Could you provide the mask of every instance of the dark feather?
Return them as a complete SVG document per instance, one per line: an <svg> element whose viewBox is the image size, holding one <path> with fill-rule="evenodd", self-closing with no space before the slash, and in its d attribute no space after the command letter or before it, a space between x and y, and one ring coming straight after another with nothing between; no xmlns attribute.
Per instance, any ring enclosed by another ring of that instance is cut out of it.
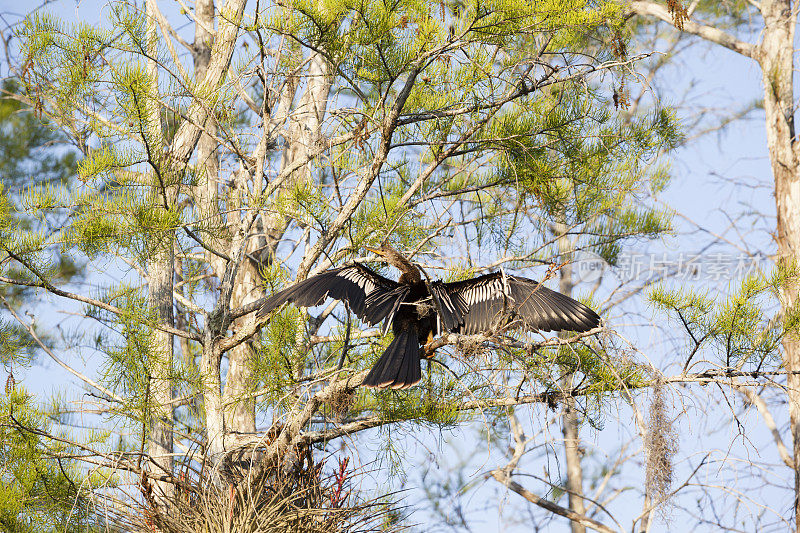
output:
<svg viewBox="0 0 800 533"><path fill-rule="evenodd" d="M328 297L342 301L346 301L355 314L370 325L374 325L387 317L408 292L408 286L401 286L396 282L383 277L362 265L356 263L326 271L293 285L274 294L265 301L258 313L258 318L266 315L284 303L291 302L300 307L311 307L319 305Z"/></svg>
<svg viewBox="0 0 800 533"><path fill-rule="evenodd" d="M407 388L421 380L420 362L421 346L429 336L443 330L464 334L473 334L500 328L522 327L532 330L551 331L555 330L588 331L599 325L600 318L593 310L569 297L548 289L535 281L498 272L454 283L431 282L427 284L421 281L419 274L410 262L396 260L391 263L404 271L399 283L383 277L361 264L353 264L323 272L282 290L268 297L257 314L261 318L286 302L292 302L301 307L319 306L328 297L347 302L354 313L371 326L386 319L384 334L390 325L396 335L362 383L371 387ZM437 316L430 315L431 300Z"/></svg>
<svg viewBox="0 0 800 533"><path fill-rule="evenodd" d="M463 322L456 327L448 330L458 333L473 334L489 330L502 325L513 327L525 327L532 330L551 331L565 330L581 332L591 330L599 324L600 318L593 310L569 297L548 289L536 281L521 277L509 276L496 272L460 282L442 284L444 289L449 295L455 309L462 313Z"/></svg>
<svg viewBox="0 0 800 533"><path fill-rule="evenodd" d="M397 332L393 340L365 378L362 384L369 387L402 389L410 387L420 381L421 377L420 360L420 347L417 330L413 325Z"/></svg>
<svg viewBox="0 0 800 533"><path fill-rule="evenodd" d="M389 291L381 290L375 290L368 295L365 301L365 307L366 311L364 319L372 325L387 317L390 322L399 306L409 291L409 287L405 285L401 285Z"/></svg>
<svg viewBox="0 0 800 533"><path fill-rule="evenodd" d="M454 331L464 324L464 310L458 307L450 296L444 283L440 281L435 281L430 284L431 295L436 304L442 329L449 331Z"/></svg>

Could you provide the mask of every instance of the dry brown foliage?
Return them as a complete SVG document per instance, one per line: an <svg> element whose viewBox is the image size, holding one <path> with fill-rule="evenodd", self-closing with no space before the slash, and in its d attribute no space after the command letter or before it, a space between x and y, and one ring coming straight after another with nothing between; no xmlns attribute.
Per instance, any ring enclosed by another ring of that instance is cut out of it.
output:
<svg viewBox="0 0 800 533"><path fill-rule="evenodd" d="M352 486L354 471L348 468L348 458L340 459L332 472L324 473L326 460L315 461L310 447L305 447L279 464L251 468L241 465L236 476L224 475L224 481L214 482L209 472L198 475L181 474L175 485L176 489L166 506L159 506L153 495L153 484L145 474L140 479L139 486L142 502L129 507L116 518L116 526L121 530L136 533L338 533L403 530L398 523L398 512L388 503L374 499L362 500Z"/></svg>

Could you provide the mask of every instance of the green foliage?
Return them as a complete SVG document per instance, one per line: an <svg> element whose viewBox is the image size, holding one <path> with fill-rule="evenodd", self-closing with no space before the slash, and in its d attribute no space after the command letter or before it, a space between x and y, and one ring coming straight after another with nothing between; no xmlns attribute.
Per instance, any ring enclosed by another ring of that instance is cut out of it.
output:
<svg viewBox="0 0 800 533"><path fill-rule="evenodd" d="M689 353L697 360L696 353L702 354L727 368L750 370L759 370L765 365L779 362L781 341L788 335L796 335L800 329L799 311L792 310L779 317L772 317L778 302L778 292L788 283L796 283L797 275L792 268L777 268L772 273L748 276L723 299L712 298L705 294L689 290L668 290L662 286L654 288L648 297L655 307L668 313L674 323L689 336Z"/></svg>
<svg viewBox="0 0 800 533"><path fill-rule="evenodd" d="M597 429L602 428L608 397L618 394L621 389L635 389L649 384L649 371L634 359L617 354L609 356L601 343L587 342L586 343L539 349L534 355L522 350L508 353L513 360L521 362L526 376L541 386L541 391L547 394L554 394L557 398L564 394L573 395L585 421ZM574 389L566 389L562 377L571 374L571 385Z"/></svg>
<svg viewBox="0 0 800 533"><path fill-rule="evenodd" d="M520 106L499 117L485 134L488 138L504 140L497 146L503 148L497 171L490 177L494 182L515 188L523 200L531 200L544 213L540 216L583 230L585 245L613 264L623 242L631 238L653 238L670 230L670 213L646 207L638 200L647 194L647 183L652 182L657 190L663 188L666 177L663 166L650 170L650 160L661 150L668 149L680 140L678 126L669 110L660 110L645 118L623 121L609 113L600 101L579 93L567 94L567 88L524 107Z"/></svg>
<svg viewBox="0 0 800 533"><path fill-rule="evenodd" d="M272 405L285 394L287 387L295 383L298 370L302 369L306 361L307 353L300 353L297 348L298 330L301 326L301 312L293 306L287 306L280 311L273 314L269 324L262 332L264 340L259 346L251 363L255 375L260 377L259 387L266 389L264 399L267 404Z"/></svg>
<svg viewBox="0 0 800 533"><path fill-rule="evenodd" d="M90 308L86 312L109 327L106 333L99 333L95 340L95 347L106 355L102 370L102 382L124 399L126 403L113 406L116 414L122 414L134 422L146 422L152 419L153 412L159 410L150 397L153 380L163 380L169 382L176 394L195 394L200 388L201 377L193 361L176 360L165 375L153 376L152 369L166 357L160 350L154 336L156 321L149 309L145 298L139 290L122 285L104 295L103 300L121 309L123 313L117 314Z"/></svg>
<svg viewBox="0 0 800 533"><path fill-rule="evenodd" d="M52 87L53 104L61 112L70 113L76 102L91 100L93 85L98 79L103 62L100 55L110 37L109 33L85 24L78 24L68 30L54 17L46 13L36 12L29 18L21 32L28 44L28 66L34 61L42 68L47 69L52 76L60 81L57 87ZM29 87L29 92L33 94L36 105L42 105L38 92L39 87ZM27 82L27 68L23 73L23 82Z"/></svg>
<svg viewBox="0 0 800 533"><path fill-rule="evenodd" d="M290 216L302 224L323 230L325 222L332 218L332 210L326 200L317 187L307 181L297 181L289 191L281 197L277 207L282 214Z"/></svg>
<svg viewBox="0 0 800 533"><path fill-rule="evenodd" d="M4 284L0 291L3 303L19 310L23 305L31 309L42 297L33 289L42 282L31 268L54 283L80 279L82 263L53 245L65 223L64 192L72 180L77 162L76 152L69 147L67 136L57 130L18 97L18 80L5 79L0 98L0 175L4 176L0 189L0 274L24 284ZM11 532L76 532L93 530L86 493L78 488L79 469L69 456L76 450L40 436L50 428L44 413L36 408L26 391L15 384L19 367L33 365L36 346L27 331L17 322L3 317L0 321L0 361L8 371L5 392L0 401L0 530ZM49 331L39 324L37 333L44 342L52 344ZM25 266L11 257L25 262Z"/></svg>
<svg viewBox="0 0 800 533"><path fill-rule="evenodd" d="M28 44L29 59L24 80L30 98L39 105L43 96L56 105L48 110L61 119L76 125L71 133L80 139L95 138L100 140L99 146L80 146L88 155L80 164L78 175L86 187L82 190L73 190L58 202L59 208L72 210L73 218L63 240L91 257L115 252L121 248L132 251L143 262L182 221L180 212L170 207L175 187L179 187L186 177L185 169L177 170L166 164L165 141L161 126L163 102L154 100L158 93L154 80L146 68L146 59L139 54L151 48L146 36L143 18L121 5L115 4L109 14L119 33L112 39L111 32L84 25L66 28L49 15L38 14L30 16L20 34ZM41 188L30 192L28 202L42 212L55 205ZM46 95L30 80L43 72L59 80ZM78 102L108 111L108 118L96 115L84 116L85 109ZM176 102L173 109L181 109L180 103ZM98 91L100 85L109 91Z"/></svg>
<svg viewBox="0 0 800 533"><path fill-rule="evenodd" d="M67 214L64 209L65 190L73 178L78 159L75 151L69 148L67 136L55 129L53 125L43 120L17 96L20 86L16 79L4 79L0 99L0 175L4 176L0 189L0 249L26 259L42 273L54 280L67 281L81 275L81 264L73 257L64 253L56 253L47 258L40 257L40 252L46 249L53 250L52 239L46 239L44 234L59 235ZM6 285L2 292L14 305L31 296L31 287ZM6 260L2 267L3 275L37 283L28 270Z"/></svg>
<svg viewBox="0 0 800 533"><path fill-rule="evenodd" d="M547 1L534 3L503 0L488 2L467 2L457 6L449 17L445 17L445 4L441 6L441 13L436 13L429 3L416 0L392 3L368 2L357 0L328 0L321 2L300 0L285 4L288 9L276 9L264 24L278 33L292 35L317 48L329 51L332 59L338 62L358 58L354 72L365 77L367 81L397 77L404 68L417 61L424 61L430 53L449 41L461 39L469 43L506 46L511 50L525 36L538 33L552 33L557 48L576 44L585 34L586 28L595 27L621 15L620 6L612 2L590 3L580 0L568 2Z"/></svg>
<svg viewBox="0 0 800 533"><path fill-rule="evenodd" d="M24 365L28 365L32 360L35 352L33 339L31 339L27 331L22 328L19 324L5 321L0 321L0 360L5 365L9 365L13 362Z"/></svg>
<svg viewBox="0 0 800 533"><path fill-rule="evenodd" d="M284 268L297 262L289 243L331 243L322 251L336 265L389 236L393 245L417 252L455 280L475 271L469 260L453 265L431 252L460 233L468 250L480 250L481 265L515 253L525 259L511 265L528 268L530 260L551 262L557 253L554 225L565 226L578 247L594 249L611 261L629 238L651 238L669 229L669 214L650 208L647 196L665 187L667 167L651 165L652 160L679 140L678 124L666 109L640 119L611 111L608 81L586 78L582 73L598 69L620 77L630 66L610 67L605 61L626 62L607 42L624 19L619 2L501 0L436 5L415 0L394 3L348 0L289 0L270 5L248 21L248 39L259 32L256 55L237 48L230 67L217 83L200 85L150 35L134 5L114 4L108 11L112 32L84 26L67 27L46 14L31 16L20 34L27 59L22 81L38 113L53 116L87 156L79 165L80 186L29 188L25 206L41 218L60 210L70 217L59 233L22 231L11 223L5 248L21 255L47 279L55 279L57 268L48 260L47 247L60 246L95 261L111 260L142 269L167 245L182 264L180 292L175 307L186 331L202 333L205 357L219 341L248 327L249 318L217 314L225 266L238 260L228 244L244 234L272 257L260 271L270 292L291 278ZM94 346L104 356L103 383L124 398L113 416L136 431L161 413L150 399L150 387L167 381L175 394L219 393L227 384L198 373L192 360L202 343L185 341L186 360L166 365L158 349L144 288L126 280L107 283L99 298L123 310L120 314L88 309L103 328ZM238 383L262 393L258 407L279 421L320 388L342 350L345 332L341 313L338 325L321 327L315 315L289 306L273 315L260 333L247 339L253 383ZM460 383L436 365L427 372L424 385L410 391L360 391L333 411L448 427L464 419L456 406L466 398L492 399L503 386L486 383L496 369L465 374ZM603 394L642 381L638 367L627 361L611 361L597 343L527 354L518 349L492 354L503 378L524 372L528 386L553 391L565 367L585 377L581 391L588 404L599 411ZM172 120L183 122L193 108L207 109L212 121L220 172L199 157L175 164ZM286 110L282 91L311 87L318 75L308 65L323 62L331 94L326 94L323 127L310 133L312 121L301 89ZM349 343L348 369L368 369L388 344L389 338ZM179 421L186 424L187 442L208 446L206 427L200 409ZM263 97L261 112L229 104L241 96L239 83ZM338 227L342 205L358 202L343 229ZM208 242L234 259L211 258ZM238 225L253 212L262 215L247 229ZM203 247L182 229L194 229L204 239ZM224 323L228 330L213 332L210 323ZM121 438L120 449L131 449L131 442Z"/></svg>
<svg viewBox="0 0 800 533"><path fill-rule="evenodd" d="M29 395L21 388L15 388L0 397L0 466L0 528L4 531L16 533L75 533L95 530L85 491L79 488L81 474L70 456L74 451L69 446L43 438L38 432L47 431L48 427L45 416L33 406Z"/></svg>
<svg viewBox="0 0 800 533"><path fill-rule="evenodd" d="M19 90L19 83L12 79L4 79L2 86L2 94L0 98L0 145L3 149L0 153L0 173L3 177L3 184L9 190L20 191L23 187L38 184L60 185L73 174L77 159L75 151L64 149L68 138L37 117L35 112L15 97Z"/></svg>
<svg viewBox="0 0 800 533"><path fill-rule="evenodd" d="M419 424L429 424L439 427L451 426L459 422L461 418L460 414L455 408L457 404L457 397L451 387L440 388L442 383L431 383L427 387L421 386L405 391L381 390L359 393L370 396L357 403L358 407L367 408L378 413L382 419L400 421L409 420Z"/></svg>
<svg viewBox="0 0 800 533"><path fill-rule="evenodd" d="M399 247L413 247L431 231L425 219L415 216L414 212L400 201L405 190L396 183L389 183L378 198L371 198L364 202L354 214L351 220L350 245L353 250L361 250L364 246L377 245L386 238L391 238L395 245Z"/></svg>
<svg viewBox="0 0 800 533"><path fill-rule="evenodd" d="M146 300L139 292L132 288L120 287L105 298L124 311L123 316L94 310L88 312L111 325L118 325L122 333L121 337L103 335L99 335L96 341L97 348L105 350L107 357L104 372L104 381L114 390L127 400L124 409L137 421L146 420L151 406L148 395L151 363L151 358L160 356L153 352L152 328L148 327L149 316L146 311Z"/></svg>

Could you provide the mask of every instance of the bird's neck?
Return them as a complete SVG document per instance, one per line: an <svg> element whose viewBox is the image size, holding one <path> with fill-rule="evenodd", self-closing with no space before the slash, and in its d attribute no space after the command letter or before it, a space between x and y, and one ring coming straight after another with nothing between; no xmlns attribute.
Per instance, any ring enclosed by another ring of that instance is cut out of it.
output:
<svg viewBox="0 0 800 533"><path fill-rule="evenodd" d="M399 283L403 284L414 285L422 282L421 274L418 268L411 263L410 261L397 251L385 244L383 247L384 252L384 256L387 262L402 272L402 274L399 279Z"/></svg>
<svg viewBox="0 0 800 533"><path fill-rule="evenodd" d="M422 282L421 276L419 270L410 265L408 265L412 267L408 270L404 269L400 269L403 271L398 281L400 284L413 285L418 284Z"/></svg>

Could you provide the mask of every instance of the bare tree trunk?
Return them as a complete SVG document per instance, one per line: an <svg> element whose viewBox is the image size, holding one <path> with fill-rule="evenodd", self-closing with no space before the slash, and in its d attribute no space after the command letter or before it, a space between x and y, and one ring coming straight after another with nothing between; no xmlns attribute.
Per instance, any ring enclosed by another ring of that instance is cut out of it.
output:
<svg viewBox="0 0 800 533"><path fill-rule="evenodd" d="M574 398L568 397L563 408L562 421L562 432L564 439L567 473L567 487L569 491L569 508L579 515L584 516L586 511L584 505L582 484L583 476L581 463L580 448L579 427ZM570 521L571 531L575 533L585 533L586 529L584 525L576 521ZM567 382L571 385L571 379Z"/></svg>
<svg viewBox="0 0 800 533"><path fill-rule="evenodd" d="M147 452L157 468L155 473L159 475L171 475L173 462L172 457L173 447L172 387L170 377L172 373L173 343L172 334L159 330L154 330L150 356L150 402L153 415L150 422L150 433ZM157 250L153 250L147 264L148 286L148 305L158 324L173 327L173 258L171 243L161 243ZM171 493L172 485L168 483L156 483L163 495L168 497Z"/></svg>
<svg viewBox="0 0 800 533"><path fill-rule="evenodd" d="M777 214L777 241L780 264L788 267L796 266L800 260L800 171L797 154L798 147L794 129L793 66L795 15L790 0L764 0L759 5L765 21L761 45L757 54L757 59L761 65L764 91L764 107L766 118L767 140L774 177ZM791 431L793 440L795 528L800 532L800 376L789 373L787 380ZM800 371L800 340L795 336L788 336L783 340L785 367L791 372ZM780 294L781 305L785 312L795 308L799 303L800 289L796 282L783 284Z"/></svg>
<svg viewBox="0 0 800 533"><path fill-rule="evenodd" d="M322 133L321 129L331 85L329 67L321 55L311 58L306 80L305 90L288 120L284 135L287 140L287 147L281 162L281 171L292 167L297 161L309 161L293 173L275 193L276 200L280 198L284 191L293 187L298 183L309 179L311 170L308 166L314 163L309 159L309 153L321 140ZM223 397L225 408L225 431L241 433L251 433L255 431L255 399L252 395L254 379L251 362L252 353L247 343L234 347L228 354L229 367ZM288 219L274 211L270 215L262 214L261 234L256 238L250 239L246 244L249 255L259 250L258 258L265 267L272 261L279 242L288 226ZM249 260L244 262L239 272L232 299L232 307L238 307L254 301L261 296L259 266L253 261ZM238 173L236 189L243 194L247 191L247 173L243 170ZM269 135L265 128L263 135Z"/></svg>
<svg viewBox="0 0 800 533"><path fill-rule="evenodd" d="M289 117L283 133L287 143L281 159L281 174L301 161L306 163L293 172L291 178L284 181L276 193L277 199L285 190L293 188L296 184L309 180L312 162L309 157L319 143L323 142L322 133L322 125L327 107L332 79L329 66L321 54L316 54L310 59L306 79L305 90L299 100L298 104ZM281 214L274 211L270 214L264 216L264 233L271 252L275 249L287 226L287 221ZM297 91L297 80L287 80L288 88Z"/></svg>
<svg viewBox="0 0 800 533"><path fill-rule="evenodd" d="M569 508L580 516L585 516L586 509L583 497L583 478L580 447L579 426L575 400L572 396L567 395L563 405L562 420L562 429L567 471L567 485L569 501ZM565 235L566 229L566 224L557 224L559 253L562 261L570 261L572 256L573 246L569 238ZM559 290L563 294L571 296L574 285L572 277L572 266L568 263L561 267L560 272ZM573 388L573 373L568 373L563 377L562 386L566 393ZM585 524L571 519L570 524L572 533L586 533Z"/></svg>
<svg viewBox="0 0 800 533"><path fill-rule="evenodd" d="M252 368L252 353L249 343L243 343L228 351L228 368L223 395L225 426L226 432L243 433L255 433L255 398L250 394L254 389L254 378ZM238 272L231 299L231 307L236 308L256 300L262 295L260 278L257 265L250 259L245 259ZM244 195L248 189L247 179L249 174L241 168L234 179L234 192ZM258 249L263 237L259 236L243 243L247 253L252 255ZM231 213L239 210L239 205L232 205ZM235 222L242 225L245 221L243 217Z"/></svg>
<svg viewBox="0 0 800 533"><path fill-rule="evenodd" d="M197 145L197 183L192 192L195 212L201 226L210 230L201 234L201 238L214 250L225 251L221 244L224 240L217 238L223 235L224 224L218 203L219 175L219 159L216 140L217 126L214 115L212 113L204 123ZM215 9L213 0L196 0L194 16L197 20L192 51L195 80L199 84L203 82L210 62L214 36L210 30L214 29ZM222 279L226 267L224 259L206 249L205 257L217 279ZM197 401L196 410L201 413L205 407L200 405L205 398L201 397Z"/></svg>
<svg viewBox="0 0 800 533"><path fill-rule="evenodd" d="M202 236L209 247L230 257L235 253L233 240L225 237L236 233L239 228L231 226L233 220L225 221L221 213L220 197L219 154L216 136L218 129L214 113L209 113L205 121L197 143L197 163L198 179L193 191L196 212L201 226L208 230ZM222 355L215 343L205 349L201 367L201 371L207 383L204 405L206 417L209 456L212 464L216 463L227 450L225 436L231 429L238 431L255 431L254 410L249 418L250 424L232 424L226 413L226 398L227 386L223 388L220 367ZM214 44L215 10L214 0L197 0L195 7L195 33L192 53L193 57L195 77L198 84L203 83L207 73ZM211 270L218 280L222 281L229 266L224 259L207 249L205 255ZM229 361L227 384L237 383L236 362ZM236 287L230 306L237 306Z"/></svg>
<svg viewBox="0 0 800 533"><path fill-rule="evenodd" d="M197 163L198 179L193 191L195 206L201 227L208 228L208 232L202 236L215 251L227 251L222 248L224 222L220 213L219 198L219 157L216 137L217 127L215 116L212 112L203 123L197 146ZM195 78L198 84L203 83L210 62L214 35L208 31L214 28L214 0L197 0L195 10L196 22L192 56L193 55ZM215 274L221 279L226 267L224 259L206 249L205 255Z"/></svg>
<svg viewBox="0 0 800 533"><path fill-rule="evenodd" d="M206 454L211 464L215 464L225 449L224 435L225 433L222 400L220 367L221 357L211 335L207 335L204 340L204 345L200 369L204 380L203 407L205 412L206 438Z"/></svg>
<svg viewBox="0 0 800 533"><path fill-rule="evenodd" d="M149 354L149 400L151 412L147 453L158 476L173 474L173 435L172 384L171 379L174 350L172 334L154 328ZM148 283L148 306L157 324L170 327L174 326L173 303L173 286L174 256L172 231L155 232L151 239L146 268ZM151 60L147 65L150 76L150 91L146 107L147 111L145 129L152 143L163 145L163 133L161 128L157 65ZM151 191L153 204L159 208L171 204L171 188L152 174L153 185ZM156 496L158 504L164 507L171 497L174 486L166 482L156 482ZM151 42L156 43L156 22L151 9L147 7L147 30L151 37ZM160 165L161 161L152 161L156 165ZM151 49L151 57L156 56Z"/></svg>
<svg viewBox="0 0 800 533"><path fill-rule="evenodd" d="M240 220L234 216L226 223L220 212L219 188L220 184L218 143L216 136L218 129L213 112L207 117L197 144L198 180L194 190L195 207L202 227L209 228L203 236L210 248L230 256L234 255L232 240L224 238L239 231ZM249 370L249 349L246 343L235 348L228 353L229 365L224 387L210 394L210 403L206 408L212 450L226 451L224 435L230 431L251 433L255 431L255 399L250 397L242 400L236 400L239 394L250 391L251 374ZM204 80L210 61L214 43L215 9L213 0L198 0L195 9L196 22L193 49L195 76L199 84ZM251 293L258 283L252 279L253 272L246 261L239 270L240 277L236 280L230 306L238 307L249 301L243 296ZM208 357L203 372L213 383L221 385L222 378L218 367L222 355L216 352ZM217 278L221 281L228 265L224 259L210 251L206 250L206 258ZM231 196L243 195L247 192L246 172L240 170ZM249 242L245 244L250 252L254 246Z"/></svg>

